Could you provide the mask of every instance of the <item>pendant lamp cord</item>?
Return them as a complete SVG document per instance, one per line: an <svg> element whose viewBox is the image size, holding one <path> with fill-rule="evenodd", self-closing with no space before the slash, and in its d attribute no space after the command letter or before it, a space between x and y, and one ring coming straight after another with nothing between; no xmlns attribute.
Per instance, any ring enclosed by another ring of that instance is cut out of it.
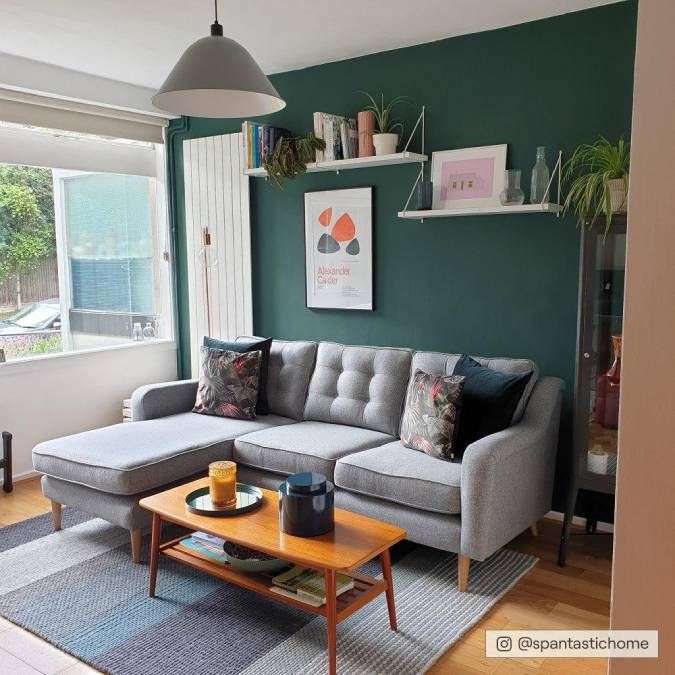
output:
<svg viewBox="0 0 675 675"><path fill-rule="evenodd" d="M214 0L215 17L215 21L211 26L211 36L223 36L223 31L222 27L218 22L218 1Z"/></svg>

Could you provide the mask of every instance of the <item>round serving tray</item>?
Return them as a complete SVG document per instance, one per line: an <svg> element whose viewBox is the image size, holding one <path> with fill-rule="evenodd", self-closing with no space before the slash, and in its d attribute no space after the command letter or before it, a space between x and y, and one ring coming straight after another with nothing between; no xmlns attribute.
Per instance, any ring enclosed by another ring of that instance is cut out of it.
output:
<svg viewBox="0 0 675 675"><path fill-rule="evenodd" d="M209 492L209 487L204 487L191 492L185 497L185 506L187 511L200 515L223 517L236 515L250 511L257 508L262 504L263 498L262 491L258 488L249 484L236 483L236 490L237 501L236 506L228 508L217 506L212 503Z"/></svg>

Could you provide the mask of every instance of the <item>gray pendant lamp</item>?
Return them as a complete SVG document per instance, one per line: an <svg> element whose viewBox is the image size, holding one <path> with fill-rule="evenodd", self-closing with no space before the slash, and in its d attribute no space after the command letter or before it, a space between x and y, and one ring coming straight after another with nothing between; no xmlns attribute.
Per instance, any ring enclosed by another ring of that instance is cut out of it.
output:
<svg viewBox="0 0 675 675"><path fill-rule="evenodd" d="M235 118L261 115L276 112L284 108L286 104L247 50L233 40L223 36L223 27L218 23L217 0L215 0L215 20L211 27L211 35L198 40L186 50L151 101L159 109L179 115L216 118Z"/></svg>

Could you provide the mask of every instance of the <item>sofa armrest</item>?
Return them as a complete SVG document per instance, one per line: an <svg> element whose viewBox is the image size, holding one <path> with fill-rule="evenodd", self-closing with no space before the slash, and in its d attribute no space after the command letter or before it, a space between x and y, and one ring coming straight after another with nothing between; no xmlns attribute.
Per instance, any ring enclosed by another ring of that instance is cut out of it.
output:
<svg viewBox="0 0 675 675"><path fill-rule="evenodd" d="M558 439L563 381L557 378L541 378L535 387L521 422L504 430L481 439L468 446L463 456L461 478L461 554L476 560L483 560L507 543L548 512L551 506Z"/></svg>
<svg viewBox="0 0 675 675"><path fill-rule="evenodd" d="M132 393L131 402L132 417L133 421L140 421L153 419L190 411L194 406L198 383L197 379L145 385L138 388Z"/></svg>

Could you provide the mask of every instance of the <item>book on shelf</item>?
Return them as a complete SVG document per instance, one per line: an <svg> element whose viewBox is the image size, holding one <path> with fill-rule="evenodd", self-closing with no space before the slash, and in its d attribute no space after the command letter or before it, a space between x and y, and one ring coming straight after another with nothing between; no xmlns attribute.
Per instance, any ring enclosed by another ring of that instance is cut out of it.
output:
<svg viewBox="0 0 675 675"><path fill-rule="evenodd" d="M228 564L222 547L218 549L204 541L191 536L181 540L180 544L185 547L195 551L219 563Z"/></svg>
<svg viewBox="0 0 675 675"><path fill-rule="evenodd" d="M313 129L315 137L319 139L324 139L323 123L323 117L324 113L320 112L313 112ZM315 161L318 162L323 161L325 157L324 150L315 150Z"/></svg>
<svg viewBox="0 0 675 675"><path fill-rule="evenodd" d="M315 152L316 162L355 158L358 157L358 135L356 119L334 114L315 112L313 116L313 127L315 136L324 140L326 146L325 150Z"/></svg>
<svg viewBox="0 0 675 675"><path fill-rule="evenodd" d="M225 540L221 538L214 535L209 534L205 532L196 531L191 534L191 538L198 540L199 542L212 547L218 550L222 550L225 543Z"/></svg>
<svg viewBox="0 0 675 675"><path fill-rule="evenodd" d="M340 122L340 133L343 159L350 159L358 157L358 133L356 125L356 120L352 118L342 118Z"/></svg>
<svg viewBox="0 0 675 675"><path fill-rule="evenodd" d="M340 125L344 117L338 115L323 113L323 126L324 140L326 144L324 155L326 161L338 160L343 158L342 142L340 132Z"/></svg>
<svg viewBox="0 0 675 675"><path fill-rule="evenodd" d="M304 603L311 606L315 607L319 607L325 603L314 600L305 598L298 595L297 593L289 591L283 588L273 586L269 588L274 593L286 597L292 598L296 600Z"/></svg>
<svg viewBox="0 0 675 675"><path fill-rule="evenodd" d="M326 602L325 589L325 578L322 573L295 564L292 568L274 577L271 581L281 594L296 598L314 606L320 606ZM336 574L336 595L338 596L354 587L354 579L346 574Z"/></svg>
<svg viewBox="0 0 675 675"><path fill-rule="evenodd" d="M242 125L242 133L247 169L253 169L262 167L267 158L271 155L274 150L279 139L283 137L290 137L290 133L288 129L278 127L270 125L245 121Z"/></svg>

